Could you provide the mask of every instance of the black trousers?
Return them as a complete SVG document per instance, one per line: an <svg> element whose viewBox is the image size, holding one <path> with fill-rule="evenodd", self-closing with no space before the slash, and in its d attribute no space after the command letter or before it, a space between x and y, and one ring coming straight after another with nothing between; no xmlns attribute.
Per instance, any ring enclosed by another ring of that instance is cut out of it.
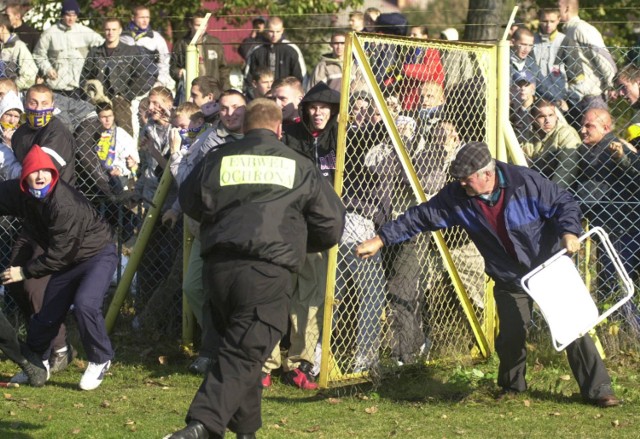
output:
<svg viewBox="0 0 640 439"><path fill-rule="evenodd" d="M7 285L7 290L12 299L16 302L19 308L26 319L30 319L33 314L40 312L43 302L46 288L51 276L48 275L40 278L32 278L26 279L21 282L14 283ZM23 266L43 254L44 250L37 245L31 238L22 233L17 238L12 249L11 266ZM66 326L62 322L56 335L51 344L51 350L55 351L67 346L66 333ZM45 355L44 359L48 359L48 355Z"/></svg>
<svg viewBox="0 0 640 439"><path fill-rule="evenodd" d="M387 297L390 310L391 347L393 357L406 363L412 363L420 352L420 348L426 341L422 322L425 299L424 291L420 284L422 266L418 252L418 245L412 240L383 249L383 262L387 279L388 292Z"/></svg>
<svg viewBox="0 0 640 439"><path fill-rule="evenodd" d="M261 426L261 367L286 331L291 293L291 272L281 267L264 261L219 257L204 257L203 284L214 326L222 338L217 361L210 369L195 396L186 417L187 421L196 420L204 424L208 431L222 436L227 428L237 433L255 433Z"/></svg>
<svg viewBox="0 0 640 439"><path fill-rule="evenodd" d="M24 358L21 353L19 341L15 330L2 311L0 311L0 350L11 360L17 363L21 362Z"/></svg>
<svg viewBox="0 0 640 439"><path fill-rule="evenodd" d="M532 315L532 299L516 284L503 284L496 282L494 292L499 320L499 334L496 340L496 350L500 360L498 376L498 385L505 389L521 392L527 390L527 384L525 379L526 371L526 348L525 344L528 326ZM572 342L566 349L568 360L574 376L578 383L582 397L587 400L594 399L613 394L610 377L593 341L588 334Z"/></svg>

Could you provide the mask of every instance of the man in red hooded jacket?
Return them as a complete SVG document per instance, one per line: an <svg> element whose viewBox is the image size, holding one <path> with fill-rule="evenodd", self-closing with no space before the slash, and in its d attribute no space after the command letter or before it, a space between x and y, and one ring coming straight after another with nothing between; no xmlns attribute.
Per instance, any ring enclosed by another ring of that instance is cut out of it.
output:
<svg viewBox="0 0 640 439"><path fill-rule="evenodd" d="M21 266L9 266L0 275L3 284L51 275L45 291L42 307L29 321L27 333L27 346L38 354L45 354L72 304L82 341L89 363L80 383L80 389L92 390L100 385L113 357L113 352L102 314L102 303L118 261L111 229L85 197L70 185L59 179L59 174L51 157L35 144L24 158L21 178L0 183L0 215L9 215L22 218L25 230L45 252Z"/></svg>

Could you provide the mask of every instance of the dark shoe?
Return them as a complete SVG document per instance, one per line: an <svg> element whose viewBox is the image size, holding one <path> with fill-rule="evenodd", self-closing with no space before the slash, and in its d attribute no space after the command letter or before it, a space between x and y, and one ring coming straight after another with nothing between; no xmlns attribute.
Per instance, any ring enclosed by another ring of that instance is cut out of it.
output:
<svg viewBox="0 0 640 439"><path fill-rule="evenodd" d="M198 421L191 421L186 427L172 434L168 439L208 439L211 437L203 424Z"/></svg>
<svg viewBox="0 0 640 439"><path fill-rule="evenodd" d="M51 373L56 373L65 370L72 361L76 357L77 353L74 348L70 345L67 346L67 351L58 353L55 352L51 354L49 358L50 370Z"/></svg>
<svg viewBox="0 0 640 439"><path fill-rule="evenodd" d="M236 436L237 439L256 439L256 434L254 433L237 433Z"/></svg>
<svg viewBox="0 0 640 439"><path fill-rule="evenodd" d="M311 372L313 366L309 363L305 361L302 361L298 368L284 373L282 379L285 384L294 386L304 390L314 390L318 389L318 384L314 382Z"/></svg>
<svg viewBox="0 0 640 439"><path fill-rule="evenodd" d="M602 408L606 408L615 407L621 404L621 401L614 395L609 395L594 399L593 398L590 402L598 407Z"/></svg>
<svg viewBox="0 0 640 439"><path fill-rule="evenodd" d="M188 368L189 372L198 375L206 375L212 363L212 359L207 357L199 356L192 362Z"/></svg>
<svg viewBox="0 0 640 439"><path fill-rule="evenodd" d="M40 357L29 349L26 345L21 345L21 354L25 357L23 361L19 363L19 365L28 378L30 385L34 387L43 387L48 378L48 372Z"/></svg>
<svg viewBox="0 0 640 439"><path fill-rule="evenodd" d="M510 389L502 388L495 397L495 401L498 402L506 401L514 399L520 392Z"/></svg>
<svg viewBox="0 0 640 439"><path fill-rule="evenodd" d="M272 384L271 374L262 372L261 379L261 383L263 388L267 388L271 386Z"/></svg>

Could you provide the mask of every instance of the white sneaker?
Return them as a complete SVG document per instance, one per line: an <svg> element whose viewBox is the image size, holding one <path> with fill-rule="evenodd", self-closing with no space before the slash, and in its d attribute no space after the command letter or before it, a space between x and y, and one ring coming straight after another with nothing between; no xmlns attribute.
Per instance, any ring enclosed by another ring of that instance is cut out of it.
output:
<svg viewBox="0 0 640 439"><path fill-rule="evenodd" d="M314 356L314 365L311 373L315 378L319 375L321 367L322 350L322 346L320 340L315 347Z"/></svg>
<svg viewBox="0 0 640 439"><path fill-rule="evenodd" d="M10 379L10 383L23 384L27 384L29 383L29 379L27 375L24 371L21 371L16 374ZM48 381L50 377L50 370L49 361L44 359L43 363L45 367L47 372L47 376L46 380Z"/></svg>
<svg viewBox="0 0 640 439"><path fill-rule="evenodd" d="M100 364L89 362L87 367L83 375L79 384L80 389L85 390L91 390L95 389L100 386L104 378L104 377L110 366L111 362L107 361L106 363L102 363Z"/></svg>

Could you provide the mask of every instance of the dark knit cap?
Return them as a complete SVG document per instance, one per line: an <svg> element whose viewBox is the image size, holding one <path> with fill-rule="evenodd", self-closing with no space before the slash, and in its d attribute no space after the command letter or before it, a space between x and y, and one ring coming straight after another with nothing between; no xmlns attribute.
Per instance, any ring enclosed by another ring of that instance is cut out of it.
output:
<svg viewBox="0 0 640 439"><path fill-rule="evenodd" d="M80 14L80 7L77 1L75 0L64 0L62 4L62 15L66 14L68 12L75 12L76 16Z"/></svg>
<svg viewBox="0 0 640 439"><path fill-rule="evenodd" d="M465 145L459 150L450 166L449 171L450 175L456 179L465 178L473 174L491 163L492 157L487 144L483 142L472 142Z"/></svg>

